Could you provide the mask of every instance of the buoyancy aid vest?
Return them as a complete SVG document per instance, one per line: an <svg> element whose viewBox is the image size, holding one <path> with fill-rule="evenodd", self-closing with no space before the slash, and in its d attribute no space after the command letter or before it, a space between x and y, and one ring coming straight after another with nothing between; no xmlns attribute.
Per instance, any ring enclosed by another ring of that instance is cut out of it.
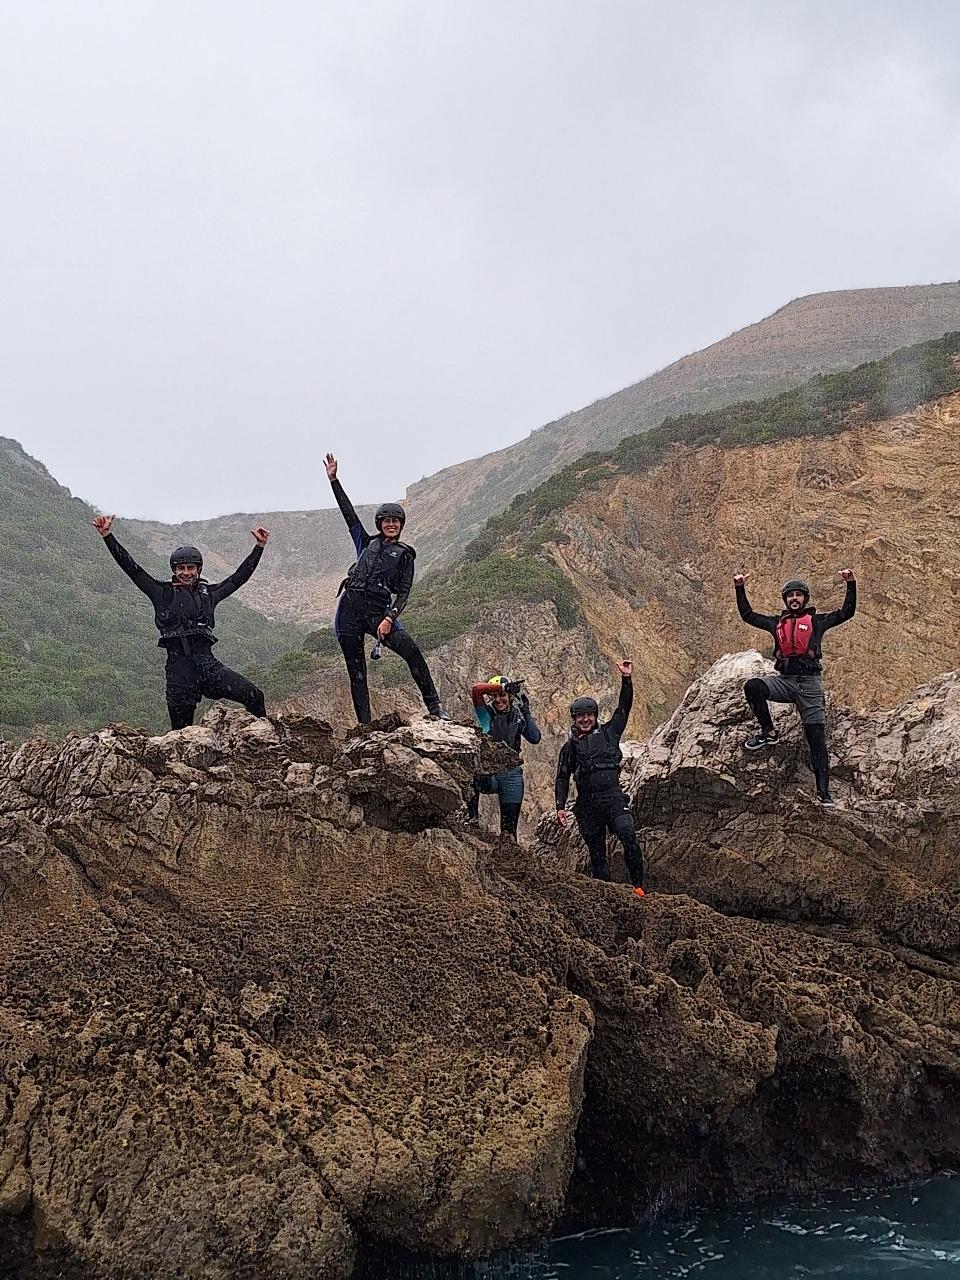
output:
<svg viewBox="0 0 960 1280"><path fill-rule="evenodd" d="M349 569L346 577L340 585L340 592L345 590L359 592L379 606L389 606L392 596L399 591L402 570L407 557L416 557L413 548L401 542L388 542L381 535L373 537L361 553L358 559Z"/></svg>
<svg viewBox="0 0 960 1280"><path fill-rule="evenodd" d="M776 647L775 656L777 669L786 674L800 674L819 670L820 664L815 641L814 615L812 609L805 609L795 613L785 612L778 621L775 636Z"/></svg>
<svg viewBox="0 0 960 1280"><path fill-rule="evenodd" d="M616 790L619 786L619 773L622 756L619 743L611 738L604 727L597 726L588 734L581 736L575 728L570 732L575 754L573 774L576 781L578 798L584 798L594 793Z"/></svg>

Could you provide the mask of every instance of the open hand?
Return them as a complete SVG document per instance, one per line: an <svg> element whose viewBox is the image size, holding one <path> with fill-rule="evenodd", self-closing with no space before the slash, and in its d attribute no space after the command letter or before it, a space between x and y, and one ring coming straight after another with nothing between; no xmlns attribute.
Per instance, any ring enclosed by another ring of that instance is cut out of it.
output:
<svg viewBox="0 0 960 1280"><path fill-rule="evenodd" d="M338 467L337 461L333 454L328 452L325 456L324 460L327 477L331 482L336 478Z"/></svg>
<svg viewBox="0 0 960 1280"><path fill-rule="evenodd" d="M257 526L251 533L257 543L260 547L264 547L266 544L270 535L268 530L261 526Z"/></svg>
<svg viewBox="0 0 960 1280"><path fill-rule="evenodd" d="M377 636L380 641L384 641L391 632L393 628L393 621L389 618L385 617L378 626L377 631Z"/></svg>
<svg viewBox="0 0 960 1280"><path fill-rule="evenodd" d="M617 668L622 677L627 678L632 678L633 671L632 668L632 660L624 660L617 664Z"/></svg>
<svg viewBox="0 0 960 1280"><path fill-rule="evenodd" d="M561 809L556 811L556 821L561 827L566 828L568 820L566 810Z"/></svg>
<svg viewBox="0 0 960 1280"><path fill-rule="evenodd" d="M94 527L101 537L105 537L110 533L112 524L116 515L103 516L105 515L99 515L92 522Z"/></svg>
<svg viewBox="0 0 960 1280"><path fill-rule="evenodd" d="M853 570L849 568L845 568L838 571L838 577L847 583L855 580L855 576Z"/></svg>

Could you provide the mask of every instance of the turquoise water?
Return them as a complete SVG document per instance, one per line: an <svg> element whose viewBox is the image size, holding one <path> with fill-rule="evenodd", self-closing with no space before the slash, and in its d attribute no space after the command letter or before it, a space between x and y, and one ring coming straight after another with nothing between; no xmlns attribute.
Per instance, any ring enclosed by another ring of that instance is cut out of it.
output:
<svg viewBox="0 0 960 1280"><path fill-rule="evenodd" d="M706 1214L683 1221L661 1221L634 1229L596 1232L557 1238L530 1252L509 1254L469 1268L430 1267L397 1273L432 1280L685 1280L689 1277L717 1280L793 1280L797 1278L840 1277L844 1280L960 1280L960 1178L945 1176L916 1186L875 1193L846 1193L804 1203L737 1214Z"/></svg>

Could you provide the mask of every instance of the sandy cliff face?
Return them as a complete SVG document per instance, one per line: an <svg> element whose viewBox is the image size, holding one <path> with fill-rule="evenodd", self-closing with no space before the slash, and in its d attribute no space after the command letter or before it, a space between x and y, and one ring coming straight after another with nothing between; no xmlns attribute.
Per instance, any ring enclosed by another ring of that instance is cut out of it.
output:
<svg viewBox="0 0 960 1280"><path fill-rule="evenodd" d="M844 595L835 570L850 564L859 578L859 601L856 619L827 635L824 646L826 682L832 695L863 710L892 704L917 682L960 665L960 644L952 624L960 583L960 397L955 394L887 422L853 429L838 436L732 449L709 447L679 450L646 474L623 476L565 509L557 524L570 539L551 552L576 587L589 627L601 651L611 657L627 652L637 661L637 703L631 732L638 737L672 711L691 679L718 655L764 641L761 633L748 629L737 614L731 580L735 571L753 571L748 594L757 611L778 612L781 582L798 575L810 581L818 608L836 608Z"/></svg>
<svg viewBox="0 0 960 1280"><path fill-rule="evenodd" d="M546 550L575 588L585 623L563 631L552 604L492 608L479 627L429 655L445 703L457 718L469 718L469 684L501 669L524 678L545 731L542 745L525 751L530 806L549 808L557 752L568 727L569 698L590 689L612 711L619 685L613 662L628 655L635 660L635 707L627 736L641 739L672 712L690 682L720 655L767 641L739 619L731 575L750 570L750 602L760 612L777 612L781 583L797 574L809 580L819 609L838 607L845 593L835 571L850 564L858 576L859 602L855 619L827 635L823 650L828 695L864 711L893 704L919 681L960 665L960 644L952 624L960 583L960 397L954 394L886 422L854 428L840 435L737 448L679 449L643 475L620 475L563 509L554 519L563 537ZM315 713L350 718L345 674L336 663L291 702ZM381 707L410 711L419 704L406 674L376 695ZM387 658L399 676L399 659Z"/></svg>
<svg viewBox="0 0 960 1280"><path fill-rule="evenodd" d="M694 412L769 395L826 371L850 367L960 327L960 283L839 291L798 298L764 319L679 360L635 384L548 424L512 446L447 468L410 486L404 498L410 519L407 533L418 550L420 572L453 561L489 518L506 508L515 495L529 490L568 463L591 450L609 448L625 436L652 427L671 414ZM265 512L217 517L173 526L151 521L125 520L164 559L173 545L184 542L200 545L212 575L229 572L249 550L249 529L261 522L275 533L268 559L245 590L245 600L269 616L305 623L324 623L332 616L336 588L350 559L350 543L336 509L301 512ZM328 503L329 494L318 457L317 501ZM363 477L343 476L347 490L356 496ZM360 510L371 529L373 506Z"/></svg>

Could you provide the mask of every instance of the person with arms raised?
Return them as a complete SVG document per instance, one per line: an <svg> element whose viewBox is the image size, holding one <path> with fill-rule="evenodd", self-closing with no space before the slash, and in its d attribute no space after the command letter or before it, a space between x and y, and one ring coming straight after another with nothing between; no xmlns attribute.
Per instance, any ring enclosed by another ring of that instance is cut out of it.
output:
<svg viewBox="0 0 960 1280"><path fill-rule="evenodd" d="M749 625L765 631L773 637L775 673L749 679L744 686L745 696L759 723L759 732L746 740L745 748L756 751L772 748L779 740L769 709L769 702L793 703L799 712L808 744L819 804L834 807L829 787L830 774L826 732L825 699L821 676L822 639L825 632L851 619L855 613L857 601L857 585L852 569L839 570L838 577L846 583L845 599L838 609L820 614L810 603L810 587L803 580L793 579L784 584L781 593L784 607L778 615L758 614L752 608L746 594L747 574L739 573L734 576L737 605L740 616Z"/></svg>
<svg viewBox="0 0 960 1280"><path fill-rule="evenodd" d="M627 796L620 787L619 770L622 757L620 742L626 727L633 700L632 661L626 660L616 664L622 679L618 706L610 719L600 725L598 704L593 697L577 697L570 705L572 728L559 756L555 787L556 817L562 827L568 823L567 804L571 777L576 782L577 794L573 812L590 856L592 873L596 879L610 880L610 869L606 849L607 832L612 832L620 842L635 893L643 898L643 861Z"/></svg>
<svg viewBox="0 0 960 1280"><path fill-rule="evenodd" d="M367 634L405 659L429 714L447 720L428 667L416 642L398 620L414 584L415 550L399 540L406 519L404 509L397 503L383 503L375 514L376 535L372 535L365 529L338 478L337 459L329 452L325 458L325 469L335 497L354 544L356 560L341 584L333 628L345 659L357 722L370 723L371 714L364 639Z"/></svg>
<svg viewBox="0 0 960 1280"><path fill-rule="evenodd" d="M172 729L181 729L193 723L196 708L202 697L233 700L242 704L253 715L265 717L264 694L257 686L213 657L212 650L217 641L214 631L215 607L247 582L258 565L270 533L261 526L252 531L256 545L234 573L220 583L210 584L201 578L202 555L195 547L179 547L170 555L171 579L164 582L150 576L130 555L111 532L115 517L100 515L92 522L117 564L152 603L160 636L158 646L166 650L166 698Z"/></svg>

